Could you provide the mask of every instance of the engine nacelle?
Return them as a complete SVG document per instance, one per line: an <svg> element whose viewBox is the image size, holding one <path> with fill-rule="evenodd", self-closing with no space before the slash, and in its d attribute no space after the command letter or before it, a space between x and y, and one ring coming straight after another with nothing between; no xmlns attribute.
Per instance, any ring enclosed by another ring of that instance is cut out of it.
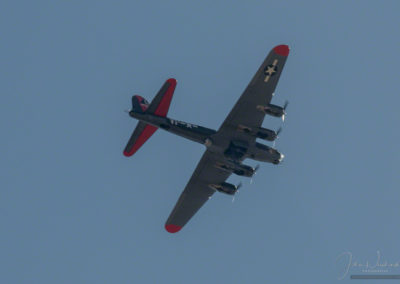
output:
<svg viewBox="0 0 400 284"><path fill-rule="evenodd" d="M256 170L253 167L241 164L240 165L236 165L236 167L233 172L234 173L237 175L241 176L252 177L255 173Z"/></svg>
<svg viewBox="0 0 400 284"><path fill-rule="evenodd" d="M259 105L258 104L257 109L264 112L269 115L276 117L281 117L285 115L286 114L285 109L285 108L275 105L271 104L269 104L266 106Z"/></svg>
<svg viewBox="0 0 400 284"><path fill-rule="evenodd" d="M235 185L229 183L223 182L219 184L210 184L209 187L220 192L230 195L234 195L238 189Z"/></svg>
<svg viewBox="0 0 400 284"><path fill-rule="evenodd" d="M214 166L225 171L241 176L251 177L255 174L256 170L256 169L252 167L247 165L239 164L235 163L229 164L219 163L219 162Z"/></svg>
<svg viewBox="0 0 400 284"><path fill-rule="evenodd" d="M275 149L266 145L256 142L255 147L251 148L251 151L249 151L248 156L250 158L259 161L264 162L268 162L276 164L280 163L284 157L284 155L279 152Z"/></svg>
<svg viewBox="0 0 400 284"><path fill-rule="evenodd" d="M269 141L274 141L277 137L278 136L277 132L273 131L274 130L267 129L260 127L257 132L256 134L257 138L263 139Z"/></svg>

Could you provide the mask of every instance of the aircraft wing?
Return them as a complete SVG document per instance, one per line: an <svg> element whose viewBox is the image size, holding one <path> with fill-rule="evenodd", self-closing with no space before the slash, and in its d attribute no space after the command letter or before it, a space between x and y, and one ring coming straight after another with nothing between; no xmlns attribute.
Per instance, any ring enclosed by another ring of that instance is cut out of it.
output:
<svg viewBox="0 0 400 284"><path fill-rule="evenodd" d="M265 113L257 109L257 106L264 106L270 103L288 55L289 55L289 47L286 45L280 45L273 48L268 55L241 96L221 126L219 131L226 139L234 139L234 138L248 141L256 138L243 132L237 131L239 124L250 128L256 128L261 126L264 119Z"/></svg>
<svg viewBox="0 0 400 284"><path fill-rule="evenodd" d="M224 182L229 177L231 173L222 170L214 167L216 161L221 161L222 157L217 154L210 152L210 150L206 150L196 168L191 178L186 186L174 208L166 222L165 227L168 232L173 233L178 232L205 203L213 195L215 190L209 187L209 184L216 184Z"/></svg>

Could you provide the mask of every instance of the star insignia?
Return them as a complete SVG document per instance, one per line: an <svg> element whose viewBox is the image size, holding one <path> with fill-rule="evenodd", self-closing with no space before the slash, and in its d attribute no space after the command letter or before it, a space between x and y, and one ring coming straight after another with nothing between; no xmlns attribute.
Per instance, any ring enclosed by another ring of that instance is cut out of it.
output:
<svg viewBox="0 0 400 284"><path fill-rule="evenodd" d="M273 76L277 71L277 67L273 65L268 65L264 70L264 74L268 76Z"/></svg>

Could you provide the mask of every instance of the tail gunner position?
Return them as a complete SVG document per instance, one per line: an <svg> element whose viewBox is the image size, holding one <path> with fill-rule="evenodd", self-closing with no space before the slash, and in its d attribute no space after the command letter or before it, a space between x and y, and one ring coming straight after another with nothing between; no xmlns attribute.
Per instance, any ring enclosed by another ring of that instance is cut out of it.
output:
<svg viewBox="0 0 400 284"><path fill-rule="evenodd" d="M143 97L136 95L132 97L132 108L129 112L130 116L139 120L138 124L128 142L124 151L125 156L132 156L145 142L159 128L199 143L204 144L207 148L190 180L171 213L165 225L166 230L171 233L179 231L212 195L216 190L233 196L238 191L238 186L225 182L232 173L242 176L252 177L257 169L242 163L246 158L268 163L279 164L284 156L275 149L257 142L257 138L273 142L278 136L279 132L261 127L265 114L284 119L286 112L287 103L282 107L270 103L275 89L289 52L289 47L285 45L280 45L273 48L225 120L217 131L212 129L168 118L167 114L177 82L174 78L167 80L150 104Z"/></svg>

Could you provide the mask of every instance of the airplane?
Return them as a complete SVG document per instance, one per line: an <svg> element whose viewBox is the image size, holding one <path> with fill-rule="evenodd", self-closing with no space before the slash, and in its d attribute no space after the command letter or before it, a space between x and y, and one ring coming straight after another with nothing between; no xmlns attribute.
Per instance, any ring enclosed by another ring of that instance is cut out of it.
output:
<svg viewBox="0 0 400 284"><path fill-rule="evenodd" d="M287 101L283 107L270 103L285 63L289 53L289 45L278 45L272 49L225 120L217 131L212 129L169 118L167 114L177 83L175 79L171 78L167 80L151 102L138 95L132 96L132 109L127 111L131 117L139 121L122 154L128 157L133 155L155 132L159 128L206 146L206 150L165 224L165 229L170 233L175 233L181 230L186 224L216 191L230 195L234 195L240 187L226 182L229 176L233 173L240 176L252 177L258 169L241 163L248 158L258 161L279 164L285 156L273 148L257 142L257 138L273 142L278 136L279 132L261 127L266 114L271 116L284 118L286 114Z"/></svg>

